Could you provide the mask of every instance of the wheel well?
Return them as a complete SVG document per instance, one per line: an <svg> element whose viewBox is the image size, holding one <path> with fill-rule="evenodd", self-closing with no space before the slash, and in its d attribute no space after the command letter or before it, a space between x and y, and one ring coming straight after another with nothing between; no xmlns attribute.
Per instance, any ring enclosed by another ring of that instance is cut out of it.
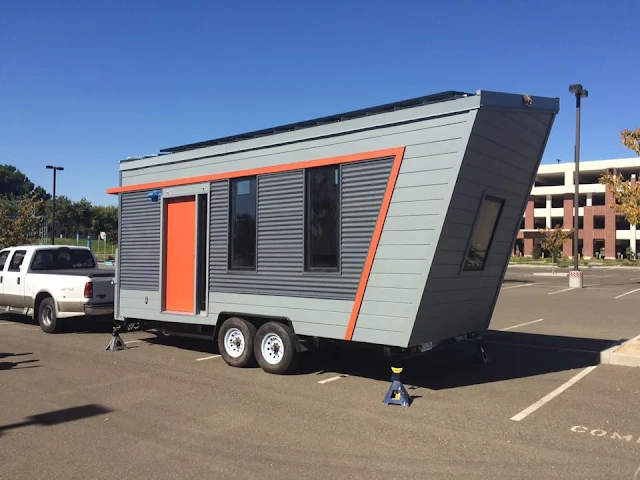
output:
<svg viewBox="0 0 640 480"><path fill-rule="evenodd" d="M36 295L36 297L34 303L33 318L37 318L39 307L42 301L46 298L53 298L52 295L47 292L41 292Z"/></svg>

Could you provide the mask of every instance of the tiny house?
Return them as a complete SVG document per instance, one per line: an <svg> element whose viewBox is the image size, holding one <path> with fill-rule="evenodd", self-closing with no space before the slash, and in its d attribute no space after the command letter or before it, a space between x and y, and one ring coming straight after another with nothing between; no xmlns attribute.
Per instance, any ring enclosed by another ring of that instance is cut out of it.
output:
<svg viewBox="0 0 640 480"><path fill-rule="evenodd" d="M217 341L222 356L229 365L240 367L256 362L267 372L283 374L290 371L301 351L317 338L404 350L443 342L488 328L524 211L559 105L559 99L479 90L474 94L452 91L214 140L163 149L157 155L120 161L120 185L107 191L119 197L119 245L116 264L116 320L139 321L165 332L202 335Z"/></svg>

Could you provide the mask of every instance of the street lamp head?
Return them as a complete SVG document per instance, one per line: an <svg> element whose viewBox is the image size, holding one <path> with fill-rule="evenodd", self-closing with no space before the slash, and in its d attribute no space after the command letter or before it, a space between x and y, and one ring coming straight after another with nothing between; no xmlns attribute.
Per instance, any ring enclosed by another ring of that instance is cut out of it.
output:
<svg viewBox="0 0 640 480"><path fill-rule="evenodd" d="M48 169L52 169L60 171L65 169L62 167L55 166L51 165L47 165L46 168Z"/></svg>
<svg viewBox="0 0 640 480"><path fill-rule="evenodd" d="M569 86L569 91L573 94L577 96L583 97L587 97L588 96L588 92L586 89L585 90L581 84L573 84Z"/></svg>

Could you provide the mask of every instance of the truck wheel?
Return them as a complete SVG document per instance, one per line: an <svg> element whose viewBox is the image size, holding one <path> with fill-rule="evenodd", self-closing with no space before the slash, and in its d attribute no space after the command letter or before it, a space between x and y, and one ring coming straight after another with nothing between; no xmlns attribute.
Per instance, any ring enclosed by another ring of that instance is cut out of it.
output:
<svg viewBox="0 0 640 480"><path fill-rule="evenodd" d="M57 333L60 329L60 323L56 317L55 306L53 299L49 297L42 300L39 305L38 312L38 318L39 324L42 330L47 333Z"/></svg>
<svg viewBox="0 0 640 480"><path fill-rule="evenodd" d="M223 359L228 365L236 367L245 367L251 365L254 359L253 348L254 339L256 334L256 328L252 323L237 317L232 317L224 321L219 331L217 340L219 352Z"/></svg>
<svg viewBox="0 0 640 480"><path fill-rule="evenodd" d="M255 356L260 367L267 373L278 374L282 375L289 373L294 369L297 358L297 353L295 347L295 335L290 327L276 322L267 322L258 329L255 339L254 346Z"/></svg>

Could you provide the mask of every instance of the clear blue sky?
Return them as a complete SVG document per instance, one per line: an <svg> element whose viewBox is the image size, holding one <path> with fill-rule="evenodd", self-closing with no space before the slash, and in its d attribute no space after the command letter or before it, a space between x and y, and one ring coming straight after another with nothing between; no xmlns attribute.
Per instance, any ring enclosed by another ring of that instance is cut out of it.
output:
<svg viewBox="0 0 640 480"><path fill-rule="evenodd" d="M58 192L77 200L84 196L95 203L116 204L104 191L117 184L119 159L156 152L161 148L233 134L452 89L472 92L481 89L560 97L562 105L543 162L573 161L575 110L567 85L581 82L591 94L583 103L581 159L621 158L633 155L618 142L620 129L640 126L640 66L637 55L640 0L563 2L506 0L426 2L361 0L285 1L157 1L1 0L0 5L0 162L16 165L34 181L51 191L51 173L44 168L49 162L66 167L59 177Z"/></svg>

